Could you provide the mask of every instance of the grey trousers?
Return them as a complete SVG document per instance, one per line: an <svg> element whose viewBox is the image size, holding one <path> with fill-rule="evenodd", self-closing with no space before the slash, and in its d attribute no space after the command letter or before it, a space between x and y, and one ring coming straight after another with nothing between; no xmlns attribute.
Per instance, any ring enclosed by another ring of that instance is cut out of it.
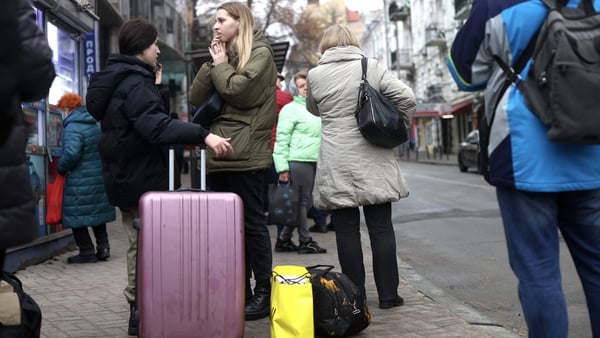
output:
<svg viewBox="0 0 600 338"><path fill-rule="evenodd" d="M312 240L308 230L307 213L312 206L312 194L316 169L316 162L305 162L289 161L290 175L290 179L291 183L296 185L301 186L301 199L300 220L297 226L298 231L299 241L306 242ZM279 237L283 241L287 241L291 239L294 227L289 227L287 226L283 228Z"/></svg>

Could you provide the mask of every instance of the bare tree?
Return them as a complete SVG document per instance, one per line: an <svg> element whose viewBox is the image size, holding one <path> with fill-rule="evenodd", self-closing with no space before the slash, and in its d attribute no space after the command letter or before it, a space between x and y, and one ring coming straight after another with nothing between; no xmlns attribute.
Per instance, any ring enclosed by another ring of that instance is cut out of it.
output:
<svg viewBox="0 0 600 338"><path fill-rule="evenodd" d="M341 0L331 0L322 4L303 5L293 0L246 0L248 7L252 10L258 25L269 40L276 42L289 40L292 47L287 62L287 66L292 73L300 69L307 69L316 65L319 59L318 46L325 28L333 23L346 23L345 3ZM197 19L200 25L211 25L216 9L223 1L219 0L202 0L196 2L196 11L198 15Z"/></svg>

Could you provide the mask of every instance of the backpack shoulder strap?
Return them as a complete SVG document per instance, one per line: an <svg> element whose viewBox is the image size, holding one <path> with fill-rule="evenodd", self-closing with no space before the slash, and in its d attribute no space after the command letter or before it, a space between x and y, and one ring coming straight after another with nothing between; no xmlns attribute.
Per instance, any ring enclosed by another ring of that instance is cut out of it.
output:
<svg viewBox="0 0 600 338"><path fill-rule="evenodd" d="M498 56L494 54L493 57L496 62L497 62L504 72L506 76L506 80L509 85L515 81L519 76L519 74L523 69L528 60L532 57L533 53L539 33L539 29L531 40L522 54L512 68Z"/></svg>
<svg viewBox="0 0 600 338"><path fill-rule="evenodd" d="M533 55L533 54L539 33L540 33L541 27L532 38L524 51L512 68L501 59L501 58L494 54L493 57L505 73L506 78L501 88L496 102L494 105L489 123L490 129L493 122L496 110L500 100L504 94L507 89L520 77L520 73L523 69L528 61Z"/></svg>
<svg viewBox="0 0 600 338"><path fill-rule="evenodd" d="M587 15L591 15L596 13L596 11L593 4L594 1L592 0L580 0L579 5L579 7L583 9Z"/></svg>

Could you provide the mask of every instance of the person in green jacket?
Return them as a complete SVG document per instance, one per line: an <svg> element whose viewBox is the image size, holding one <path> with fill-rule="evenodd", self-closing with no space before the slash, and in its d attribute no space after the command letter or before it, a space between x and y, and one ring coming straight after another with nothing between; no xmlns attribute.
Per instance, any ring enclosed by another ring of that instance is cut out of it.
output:
<svg viewBox="0 0 600 338"><path fill-rule="evenodd" d="M246 297L245 320L256 320L269 316L270 310L271 277L272 269L272 251L270 237L263 208L264 204L263 190L265 173L272 165L272 155L270 147L272 128L276 120L275 114L276 102L275 86L277 71L270 44L259 29L255 29L255 23L251 12L247 5L241 2L227 2L217 8L213 29L215 35L209 50L212 60L202 65L193 81L189 94L190 104L198 106L217 90L224 102L220 115L210 124L210 131L216 135L231 135L231 144L235 151L222 157L213 156L212 151L207 151L207 188L213 191L237 193L244 203L244 229L246 256ZM252 291L250 279L253 273L256 285Z"/></svg>
<svg viewBox="0 0 600 338"><path fill-rule="evenodd" d="M281 232L275 246L275 251L279 252L288 251L297 251L302 254L317 253L326 253L326 249L320 247L310 236L307 221L307 212L312 205L312 194L321 135L321 122L319 117L313 115L306 110L307 72L301 71L294 75L294 81L299 95L293 97L293 101L284 106L279 114L277 132L273 155L274 164L279 176L279 182L290 182L300 187L301 201L300 218L297 225L299 238L299 248L291 240L293 227L285 226Z"/></svg>

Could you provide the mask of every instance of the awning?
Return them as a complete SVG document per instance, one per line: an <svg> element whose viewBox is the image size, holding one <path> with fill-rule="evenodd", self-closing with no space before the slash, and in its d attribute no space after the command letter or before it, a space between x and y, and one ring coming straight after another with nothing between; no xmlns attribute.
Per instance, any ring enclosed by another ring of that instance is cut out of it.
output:
<svg viewBox="0 0 600 338"><path fill-rule="evenodd" d="M439 116L440 114L440 112L436 111L416 111L414 115L415 118L420 117L431 117L435 118Z"/></svg>
<svg viewBox="0 0 600 338"><path fill-rule="evenodd" d="M466 102L465 102L454 107L449 111L444 114L447 114L452 115L467 114L471 112L472 112L472 101L470 100Z"/></svg>
<svg viewBox="0 0 600 338"><path fill-rule="evenodd" d="M414 117L417 118L439 118L445 116L449 116L463 114L468 114L472 112L472 100L468 100L453 107L446 103L417 103L416 111Z"/></svg>
<svg viewBox="0 0 600 338"><path fill-rule="evenodd" d="M414 116L415 118L426 117L433 118L437 118L444 114L450 110L450 105L446 103L440 102L429 102L425 103L417 103L416 107L416 111Z"/></svg>

